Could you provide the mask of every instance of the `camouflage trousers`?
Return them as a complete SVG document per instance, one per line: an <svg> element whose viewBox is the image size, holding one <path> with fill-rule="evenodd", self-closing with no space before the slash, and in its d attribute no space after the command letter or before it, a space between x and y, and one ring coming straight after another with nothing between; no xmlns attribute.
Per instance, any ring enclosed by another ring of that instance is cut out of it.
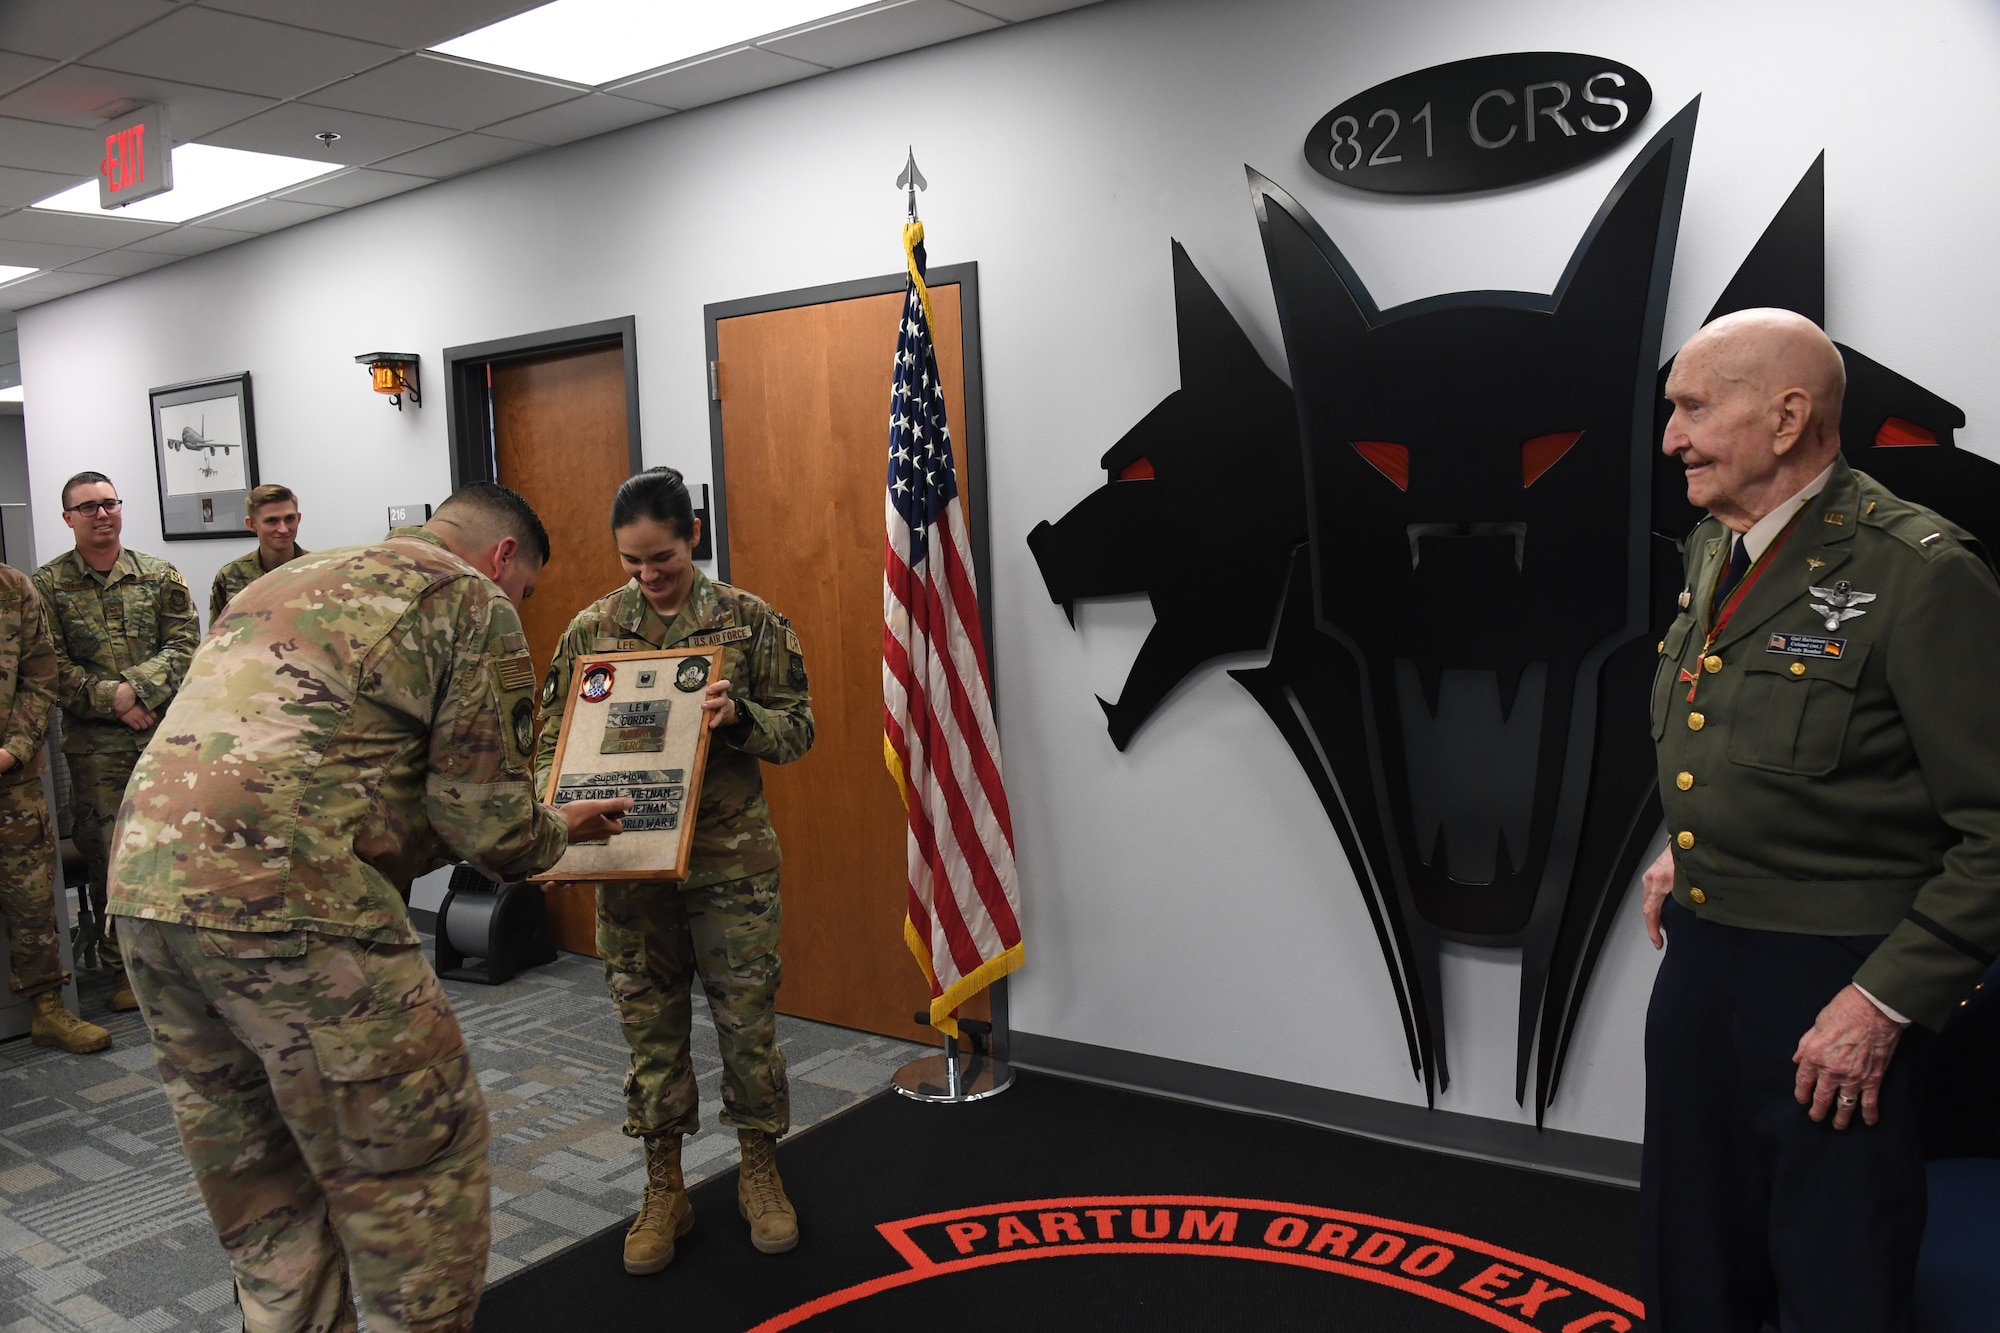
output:
<svg viewBox="0 0 2000 1333"><path fill-rule="evenodd" d="M782 1134L789 1129L789 1093L783 1056L777 1045L775 996L781 980L779 874L774 871L697 888L672 884L610 883L599 885L597 940L612 998L632 1054L625 1086L629 1114L623 1132L638 1137L670 1133L692 1134L700 1128L696 1080L690 1060L691 987L697 973L707 996L723 1063L723 1125Z"/></svg>
<svg viewBox="0 0 2000 1333"><path fill-rule="evenodd" d="M86 866L87 883L102 925L101 961L115 973L122 957L113 919L103 915L111 841L124 792L140 755L137 751L66 753L72 788L72 839Z"/></svg>
<svg viewBox="0 0 2000 1333"><path fill-rule="evenodd" d="M54 828L39 779L0 785L0 918L4 918L9 938L10 988L17 995L33 995L60 988L68 979L62 969L53 898L55 847Z"/></svg>
<svg viewBox="0 0 2000 1333"><path fill-rule="evenodd" d="M490 1233L487 1111L457 1022L419 946L375 944L306 932L236 933L126 918L126 967L153 1038L160 1073L193 1174L233 1270L247 1333L343 1333L356 1327L349 1277L371 1332L470 1330L484 1279Z"/></svg>

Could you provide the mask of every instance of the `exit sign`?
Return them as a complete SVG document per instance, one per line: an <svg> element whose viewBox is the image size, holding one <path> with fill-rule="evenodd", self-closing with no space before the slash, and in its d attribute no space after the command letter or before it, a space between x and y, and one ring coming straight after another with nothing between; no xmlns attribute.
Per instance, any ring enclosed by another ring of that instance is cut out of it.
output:
<svg viewBox="0 0 2000 1333"><path fill-rule="evenodd" d="M164 105L149 105L103 127L103 155L99 165L99 207L109 209L167 192L173 188L171 151Z"/></svg>

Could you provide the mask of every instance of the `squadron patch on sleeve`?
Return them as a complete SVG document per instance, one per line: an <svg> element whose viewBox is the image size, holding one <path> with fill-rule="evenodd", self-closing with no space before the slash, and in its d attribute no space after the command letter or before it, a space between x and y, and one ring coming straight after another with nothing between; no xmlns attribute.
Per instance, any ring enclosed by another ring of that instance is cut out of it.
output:
<svg viewBox="0 0 2000 1333"><path fill-rule="evenodd" d="M542 704L544 708L552 706L556 698L558 688L557 669L552 665L546 679L541 698Z"/></svg>
<svg viewBox="0 0 2000 1333"><path fill-rule="evenodd" d="M164 602L167 610L174 614L183 614L189 610L190 602L188 590L183 586L170 583L165 592Z"/></svg>
<svg viewBox="0 0 2000 1333"><path fill-rule="evenodd" d="M511 732L518 756L524 758L532 751L534 744L534 720L533 707L528 699L523 698L517 701L512 711Z"/></svg>

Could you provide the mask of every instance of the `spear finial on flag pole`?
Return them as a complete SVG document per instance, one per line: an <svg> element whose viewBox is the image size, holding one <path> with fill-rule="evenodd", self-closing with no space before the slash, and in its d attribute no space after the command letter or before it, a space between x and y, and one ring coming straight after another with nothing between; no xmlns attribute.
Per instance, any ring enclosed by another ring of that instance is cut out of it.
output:
<svg viewBox="0 0 2000 1333"><path fill-rule="evenodd" d="M895 182L898 187L907 190L908 219L915 222L918 216L915 196L917 190L927 190L927 182L918 168L914 158L913 145L911 145L905 167Z"/></svg>

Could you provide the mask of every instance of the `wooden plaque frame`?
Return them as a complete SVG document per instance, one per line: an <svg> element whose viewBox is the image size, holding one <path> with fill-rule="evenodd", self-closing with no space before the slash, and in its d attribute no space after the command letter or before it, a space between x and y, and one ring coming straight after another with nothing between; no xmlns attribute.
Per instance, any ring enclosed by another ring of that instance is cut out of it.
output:
<svg viewBox="0 0 2000 1333"><path fill-rule="evenodd" d="M655 772L661 775L650 787L680 787L675 828L667 829L629 829L604 842L573 843L553 867L529 878L538 881L678 881L685 880L710 735L701 706L707 683L721 678L723 652L718 648L679 648L590 654L577 659L562 717L555 759L543 799L554 806L565 777ZM668 703L660 750L603 753L587 744L570 745L580 731L610 744L610 720L615 706ZM706 664L702 685L691 691L678 687L677 677L692 659ZM609 667L613 676L604 694L596 699L585 698L587 683L596 667ZM641 673L652 672L652 684L640 687ZM608 787L633 787L628 780L607 782ZM685 776L678 784L668 775L677 769ZM691 739L686 718L695 719Z"/></svg>

